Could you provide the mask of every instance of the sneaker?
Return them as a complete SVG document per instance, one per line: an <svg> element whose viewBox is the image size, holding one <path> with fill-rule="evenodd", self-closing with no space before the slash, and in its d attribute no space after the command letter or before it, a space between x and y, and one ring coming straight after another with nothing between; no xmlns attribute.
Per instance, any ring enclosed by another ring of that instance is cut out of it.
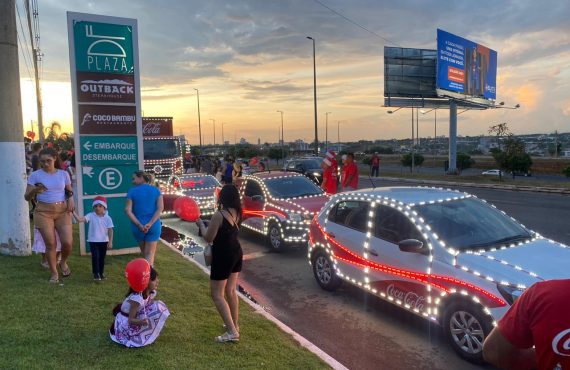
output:
<svg viewBox="0 0 570 370"><path fill-rule="evenodd" d="M100 279L102 280L106 280L107 278L104 274L100 274Z"/></svg>
<svg viewBox="0 0 570 370"><path fill-rule="evenodd" d="M215 341L218 342L222 343L227 342L238 342L239 340L239 334L232 334L228 332L225 332L223 335L215 337Z"/></svg>
<svg viewBox="0 0 570 370"><path fill-rule="evenodd" d="M100 274L94 274L93 276L93 280L96 281L100 281L102 280L100 276L98 275Z"/></svg>

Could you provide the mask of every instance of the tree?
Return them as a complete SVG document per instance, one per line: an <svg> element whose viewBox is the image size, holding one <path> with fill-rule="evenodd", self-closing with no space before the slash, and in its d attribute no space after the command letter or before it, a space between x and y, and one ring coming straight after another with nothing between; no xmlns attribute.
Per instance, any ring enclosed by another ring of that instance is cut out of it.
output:
<svg viewBox="0 0 570 370"><path fill-rule="evenodd" d="M269 149L268 157L271 159L277 160L278 161L281 159L283 159L282 155L282 151L281 148L274 147ZM288 155L288 148L285 148L284 153L285 157L289 156Z"/></svg>
<svg viewBox="0 0 570 370"><path fill-rule="evenodd" d="M66 151L74 147L74 140L72 135L68 133L62 131L61 125L58 121L53 121L50 125L44 128L45 142L52 143L56 147Z"/></svg>
<svg viewBox="0 0 570 370"><path fill-rule="evenodd" d="M410 171L412 171L412 154L410 153L406 153L408 154L403 155L401 159L401 162L404 167L410 167ZM418 153L414 153L414 166L420 166L423 164L424 160L424 156Z"/></svg>
<svg viewBox="0 0 570 370"><path fill-rule="evenodd" d="M460 172L471 167L475 162L469 155L458 151L456 161L457 168Z"/></svg>
<svg viewBox="0 0 570 370"><path fill-rule="evenodd" d="M570 167L566 167L563 171L563 173L566 177L570 177Z"/></svg>
<svg viewBox="0 0 570 370"><path fill-rule="evenodd" d="M494 151L493 156L496 162L501 169L512 173L513 178L515 178L516 173L528 173L532 165L532 160L530 156L526 151L524 142L517 138L510 136L504 141L504 151Z"/></svg>
<svg viewBox="0 0 570 370"><path fill-rule="evenodd" d="M500 151L501 147L500 139L505 136L512 136L512 134L509 129L507 122L495 125L489 127L488 133L490 134L494 134L497 138L497 146Z"/></svg>

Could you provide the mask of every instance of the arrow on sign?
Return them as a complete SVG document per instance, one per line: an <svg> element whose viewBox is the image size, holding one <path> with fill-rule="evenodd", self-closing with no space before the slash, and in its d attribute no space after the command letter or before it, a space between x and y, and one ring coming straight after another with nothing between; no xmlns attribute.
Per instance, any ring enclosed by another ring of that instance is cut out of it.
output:
<svg viewBox="0 0 570 370"><path fill-rule="evenodd" d="M91 167L83 166L83 174L91 178L92 178L93 174L93 167Z"/></svg>
<svg viewBox="0 0 570 370"><path fill-rule="evenodd" d="M90 150L92 146L89 141L88 141L84 143L83 147L88 151L90 151Z"/></svg>

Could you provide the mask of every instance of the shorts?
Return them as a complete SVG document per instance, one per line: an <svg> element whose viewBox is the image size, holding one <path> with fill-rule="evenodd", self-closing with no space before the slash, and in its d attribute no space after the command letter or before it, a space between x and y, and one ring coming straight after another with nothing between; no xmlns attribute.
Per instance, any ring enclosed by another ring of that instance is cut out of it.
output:
<svg viewBox="0 0 570 370"><path fill-rule="evenodd" d="M210 276L210 280L227 280L232 273L236 273L241 272L242 268L243 257L243 253L241 247L235 252L226 251L220 254L213 252Z"/></svg>
<svg viewBox="0 0 570 370"><path fill-rule="evenodd" d="M71 218L71 213L67 211L67 203L64 201L52 203L46 203L38 201L34 211L33 219L35 228L40 229L52 229L72 225Z"/></svg>
<svg viewBox="0 0 570 370"><path fill-rule="evenodd" d="M139 242L150 242L159 241L161 234L161 229L162 225L160 219L153 224L147 233L143 233L134 223L131 223L131 228L133 237Z"/></svg>

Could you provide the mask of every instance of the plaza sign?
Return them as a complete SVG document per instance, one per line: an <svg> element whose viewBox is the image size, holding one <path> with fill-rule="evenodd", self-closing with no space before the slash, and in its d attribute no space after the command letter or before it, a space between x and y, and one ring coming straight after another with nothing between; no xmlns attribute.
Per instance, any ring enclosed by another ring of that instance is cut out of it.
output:
<svg viewBox="0 0 570 370"><path fill-rule="evenodd" d="M115 227L113 253L131 253L140 251L130 232L130 222L123 212L126 199L126 193L131 186L131 177L134 172L144 168L143 162L140 96L140 80L138 62L137 20L88 14L67 12L74 119L74 128L76 147L78 209L80 213L84 214L90 211L94 196L102 195L108 198L108 213L113 219ZM89 252L85 243L86 225L80 224L80 246L82 255Z"/></svg>

